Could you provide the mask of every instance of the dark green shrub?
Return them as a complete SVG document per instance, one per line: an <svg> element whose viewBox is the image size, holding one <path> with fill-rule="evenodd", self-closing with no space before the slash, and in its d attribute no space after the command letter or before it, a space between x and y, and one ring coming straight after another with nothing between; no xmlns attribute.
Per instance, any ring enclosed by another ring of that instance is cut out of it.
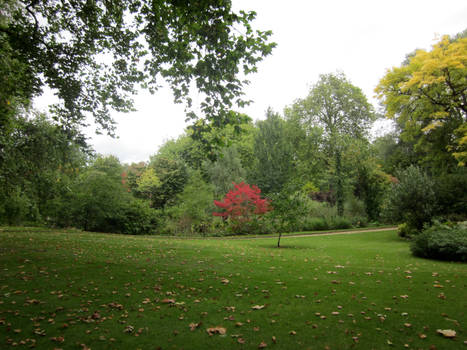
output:
<svg viewBox="0 0 467 350"><path fill-rule="evenodd" d="M405 222L412 230L421 231L426 223L430 223L435 212L436 206L436 196L434 190L434 183L432 179L419 168L415 166L410 167L398 173L397 176L399 182L392 185L387 198L384 209L384 215L390 222Z"/></svg>
<svg viewBox="0 0 467 350"><path fill-rule="evenodd" d="M438 205L437 212L438 216L457 221L467 220L467 168L463 167L459 167L454 173L448 174L444 174L435 179L436 183L435 190Z"/></svg>
<svg viewBox="0 0 467 350"><path fill-rule="evenodd" d="M347 229L352 227L352 223L349 218L338 216L331 218L330 227L332 229Z"/></svg>
<svg viewBox="0 0 467 350"><path fill-rule="evenodd" d="M313 231L326 230L330 229L330 227L326 219L325 218L317 217L309 217L304 220L303 225L303 230L308 231Z"/></svg>
<svg viewBox="0 0 467 350"><path fill-rule="evenodd" d="M150 207L149 202L141 200L130 200L124 207L119 218L119 228L123 234L145 234L154 233L154 232L158 226L158 216L156 210Z"/></svg>
<svg viewBox="0 0 467 350"><path fill-rule="evenodd" d="M425 230L420 234L415 237L411 245L411 250L414 255L425 258L454 261L458 261L467 262L467 226L460 224L453 227L446 225L436 224Z"/></svg>

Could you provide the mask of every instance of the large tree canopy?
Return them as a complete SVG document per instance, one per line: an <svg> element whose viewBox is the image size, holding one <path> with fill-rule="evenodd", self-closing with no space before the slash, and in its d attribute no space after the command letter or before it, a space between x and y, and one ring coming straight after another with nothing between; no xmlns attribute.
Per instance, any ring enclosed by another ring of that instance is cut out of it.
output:
<svg viewBox="0 0 467 350"><path fill-rule="evenodd" d="M267 41L271 33L253 30L249 23L256 17L254 12L233 12L231 0L134 0L120 1L88 0L84 1L66 0L0 0L0 47L1 57L0 80L1 84L0 99L2 117L6 116L17 103L23 104L42 93L45 86L52 88L60 102L53 107L54 117L66 126L84 125L86 114L92 114L98 127L112 135L114 130L114 122L110 116L110 110L128 111L133 108L131 97L141 85L154 93L165 80L172 88L176 102L186 103L189 118L199 118L193 111L200 110L206 121L197 124L198 129L230 123L235 116L228 111L235 105L240 106L248 102L242 98L242 88L247 82L244 76L256 70L256 64L272 51L274 44ZM194 87L205 97L199 106L192 106L190 91Z"/></svg>
<svg viewBox="0 0 467 350"><path fill-rule="evenodd" d="M366 138L369 129L376 116L361 89L355 86L347 79L343 73L321 75L319 81L313 85L308 95L305 99L297 101L293 107L297 115L305 122L322 128L325 148L330 157L335 162L331 169L335 174L335 180L338 214L342 216L344 209L344 190L343 186L344 178L342 166L342 156L345 148L349 146L349 140Z"/></svg>
<svg viewBox="0 0 467 350"><path fill-rule="evenodd" d="M418 50L399 67L395 67L388 71L375 89L386 108L386 115L395 120L401 131L401 136L404 141L413 142L417 150L426 154L426 159L438 168L448 165L455 157L460 165L465 165L467 158L467 38L461 36L452 40L447 35L432 47L432 51Z"/></svg>

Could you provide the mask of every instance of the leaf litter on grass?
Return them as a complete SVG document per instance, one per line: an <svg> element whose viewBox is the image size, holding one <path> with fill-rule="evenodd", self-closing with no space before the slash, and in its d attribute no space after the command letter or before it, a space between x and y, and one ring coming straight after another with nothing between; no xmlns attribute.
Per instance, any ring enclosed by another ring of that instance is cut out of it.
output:
<svg viewBox="0 0 467 350"><path fill-rule="evenodd" d="M110 341L121 344L136 344L153 335L162 340L160 346L191 344L198 341L206 347L213 342L232 340L238 346L259 346L255 339L281 339L281 345L303 348L312 344L341 348L357 343L364 348L374 339L387 339L395 346L426 347L428 341L439 348L453 348L460 343L461 326L455 338L431 337L429 332L450 329L449 324L465 324L465 318L458 311L459 295L456 288L466 275L462 266L439 265L406 257L406 264L388 258L358 267L358 258L344 249L335 254L323 251L324 255L311 258L307 249L285 250L258 248L261 242L184 241L114 236L107 237L85 234L57 242L53 234L33 235L40 250L47 250L50 256L28 250L12 274L11 256L0 255L1 261L9 270L2 273L0 299L0 332L6 335L7 344L20 344L34 338L38 348L45 347L47 342L61 346L59 340L63 338L63 345L84 344L88 347L99 347L99 342ZM432 285L443 283L444 299L439 297L439 287L427 292L421 271L439 283L424 280ZM419 308L434 300L446 315L456 315L451 318ZM224 322L230 322L242 333L223 338L220 329L227 329ZM21 318L24 313L35 320L34 335ZM212 332L199 332L201 318ZM313 313L320 313L318 321L307 323ZM36 292L27 286L34 280ZM296 240L296 246L309 244ZM225 263L227 259L235 260L235 264ZM436 265L436 276L432 276L434 270L432 265ZM56 310L58 300L63 308ZM454 305L444 304L451 299ZM384 269L392 273L379 273Z"/></svg>

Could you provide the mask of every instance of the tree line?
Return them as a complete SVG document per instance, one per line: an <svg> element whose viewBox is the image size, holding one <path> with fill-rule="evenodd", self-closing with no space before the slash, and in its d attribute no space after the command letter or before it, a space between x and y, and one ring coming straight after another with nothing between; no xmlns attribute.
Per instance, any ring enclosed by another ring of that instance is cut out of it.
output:
<svg viewBox="0 0 467 350"><path fill-rule="evenodd" d="M419 229L434 216L445 216L455 220L465 218L465 212L467 180L465 169L446 146L444 152L445 166L439 167L440 158L434 154L431 159L417 154L416 141L407 142L402 136L403 128L370 141L369 130L377 115L360 89L351 84L342 72L321 76L305 98L299 99L284 109L283 114L268 110L265 119L255 122L244 115L245 122L236 127L228 126L204 138L221 140L224 145L213 157L204 151L200 140L193 138L190 129L176 139L167 141L148 161L123 165L116 157L93 155L77 143L69 141L63 130L42 115L32 119L18 118L22 125L11 136L3 175L9 171L21 176L3 177L2 221L9 224L40 223L98 231L128 233L207 234L264 233L288 230L308 230L364 226L370 223L407 221L414 229ZM270 202L273 210L265 215L257 215L241 225L215 216L214 200L221 200L235 185L243 182L256 185L261 191L261 196Z"/></svg>

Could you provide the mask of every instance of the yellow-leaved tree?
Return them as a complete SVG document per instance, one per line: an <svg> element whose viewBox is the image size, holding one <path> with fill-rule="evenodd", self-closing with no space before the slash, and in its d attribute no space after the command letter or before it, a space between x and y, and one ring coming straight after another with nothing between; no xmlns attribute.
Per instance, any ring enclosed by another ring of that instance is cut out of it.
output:
<svg viewBox="0 0 467 350"><path fill-rule="evenodd" d="M413 143L417 151L425 156L426 160L438 165L446 165L455 161L461 166L465 166L467 161L467 39L464 33L455 38L445 36L434 45L430 51L418 50L407 59L401 66L389 69L375 90L378 97L385 105L387 117L395 120L401 132L401 138L405 141Z"/></svg>

